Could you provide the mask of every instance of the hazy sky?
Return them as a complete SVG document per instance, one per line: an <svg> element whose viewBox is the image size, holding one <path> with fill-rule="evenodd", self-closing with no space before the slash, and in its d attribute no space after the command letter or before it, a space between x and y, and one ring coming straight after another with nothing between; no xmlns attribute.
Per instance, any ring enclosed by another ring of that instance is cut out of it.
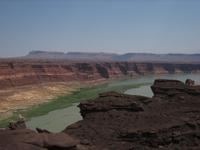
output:
<svg viewBox="0 0 200 150"><path fill-rule="evenodd" d="M130 52L141 52L164 53L200 53L200 0L0 0L0 57L15 56L24 55L32 50L66 51L111 52L121 53Z"/></svg>

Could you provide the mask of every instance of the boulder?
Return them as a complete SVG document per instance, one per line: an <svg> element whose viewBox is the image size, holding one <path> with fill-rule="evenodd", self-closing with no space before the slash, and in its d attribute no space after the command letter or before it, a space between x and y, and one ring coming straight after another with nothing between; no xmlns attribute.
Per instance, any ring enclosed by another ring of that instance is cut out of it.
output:
<svg viewBox="0 0 200 150"><path fill-rule="evenodd" d="M171 80L161 79L157 79L159 80L155 80L153 86L152 84L151 88L154 94L154 97L170 97L183 95L200 96L200 86L196 85L197 86L191 86L191 81L193 84L193 80L189 80L188 78L187 84L184 84L183 82L176 80Z"/></svg>
<svg viewBox="0 0 200 150"><path fill-rule="evenodd" d="M79 141L64 133L38 133L34 131L27 129L20 129L14 130L6 129L0 131L0 150L55 150L64 150L62 149L71 150L75 150L77 145L79 144Z"/></svg>
<svg viewBox="0 0 200 150"><path fill-rule="evenodd" d="M141 111L143 111L143 106L148 98L141 96L136 96L126 95L121 93L113 92L104 92L106 93L101 93L97 99L90 101L83 102L79 105L81 112L81 113L84 118L86 114L97 112L104 112L114 110L123 110L136 112ZM123 102L122 100L123 98Z"/></svg>
<svg viewBox="0 0 200 150"><path fill-rule="evenodd" d="M26 129L26 125L24 120L20 120L16 122L10 122L8 126L8 128L12 130L21 129Z"/></svg>
<svg viewBox="0 0 200 150"><path fill-rule="evenodd" d="M194 86L195 85L195 81L190 79L186 79L185 84L189 86Z"/></svg>

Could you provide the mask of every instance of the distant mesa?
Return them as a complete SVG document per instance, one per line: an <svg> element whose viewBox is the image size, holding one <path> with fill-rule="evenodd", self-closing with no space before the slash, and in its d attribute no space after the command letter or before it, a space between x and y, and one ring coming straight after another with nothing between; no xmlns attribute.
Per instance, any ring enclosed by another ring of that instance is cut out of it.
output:
<svg viewBox="0 0 200 150"><path fill-rule="evenodd" d="M127 61L146 62L200 62L200 54L164 54L144 53L128 53L122 54L110 53L96 52L98 53L82 52L67 52L69 53L59 52L45 51L35 50L37 51L33 51L29 52L29 54L21 58L41 59L61 59L74 60L78 60L103 61Z"/></svg>
<svg viewBox="0 0 200 150"><path fill-rule="evenodd" d="M62 52L56 52L44 51L40 51L36 50L38 51L34 51L28 52L30 53L23 58L41 59L39 58L44 59L60 59L77 60L115 60L112 58L114 58L116 54L106 53L101 53L103 52L98 53L94 53L80 52L70 52L66 53Z"/></svg>
<svg viewBox="0 0 200 150"><path fill-rule="evenodd" d="M62 58L62 59L66 57L64 55L66 54L63 52L55 52L43 51L38 50L34 51L28 52L30 53L23 58L41 59L57 59L58 57L58 59Z"/></svg>
<svg viewBox="0 0 200 150"><path fill-rule="evenodd" d="M57 55L55 54L59 55L58 54L62 55L65 53L63 52L54 52L44 51L37 50L33 51L30 51L28 55L37 55L44 54Z"/></svg>

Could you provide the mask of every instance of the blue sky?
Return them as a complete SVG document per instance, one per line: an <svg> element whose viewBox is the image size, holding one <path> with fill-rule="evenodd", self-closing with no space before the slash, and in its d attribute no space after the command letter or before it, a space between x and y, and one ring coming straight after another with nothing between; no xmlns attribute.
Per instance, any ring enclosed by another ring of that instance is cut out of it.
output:
<svg viewBox="0 0 200 150"><path fill-rule="evenodd" d="M15 56L25 55L27 53L32 50L66 51L108 52L114 52L118 53L135 52L168 53L200 53L200 0L0 0L0 57Z"/></svg>

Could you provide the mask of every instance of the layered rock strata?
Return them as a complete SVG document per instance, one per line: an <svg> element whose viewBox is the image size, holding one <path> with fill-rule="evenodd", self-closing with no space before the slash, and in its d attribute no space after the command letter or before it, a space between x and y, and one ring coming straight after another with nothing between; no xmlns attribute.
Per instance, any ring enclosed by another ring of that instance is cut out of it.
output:
<svg viewBox="0 0 200 150"><path fill-rule="evenodd" d="M147 74L155 74L178 73L195 73L200 72L200 64L181 64L159 63L146 63L124 62L76 62L49 60L50 61L32 60L0 60L0 89L2 89L24 85L37 84L45 82L58 82L81 81L100 81L105 80L109 78L115 78L125 76L131 76Z"/></svg>

